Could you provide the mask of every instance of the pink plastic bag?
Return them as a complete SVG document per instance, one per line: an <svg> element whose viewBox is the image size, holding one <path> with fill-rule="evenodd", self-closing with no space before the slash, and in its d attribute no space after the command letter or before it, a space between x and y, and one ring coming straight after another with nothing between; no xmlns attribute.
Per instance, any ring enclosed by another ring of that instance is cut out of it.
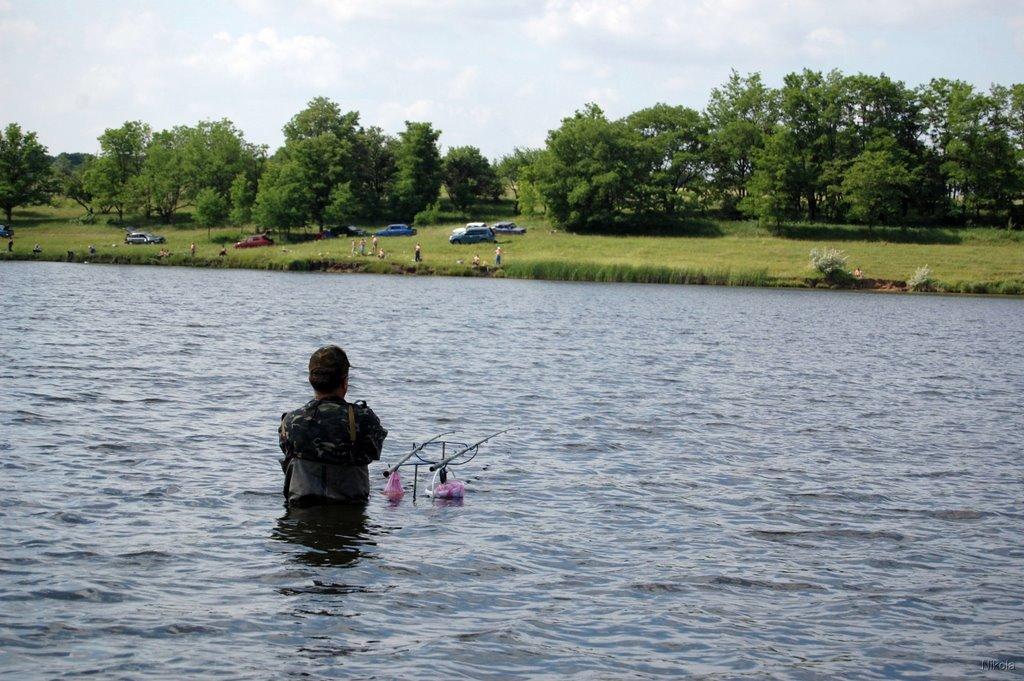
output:
<svg viewBox="0 0 1024 681"><path fill-rule="evenodd" d="M390 474L383 491L385 496L392 500L396 500L401 499L404 495L404 491L398 470L397 469Z"/></svg>
<svg viewBox="0 0 1024 681"><path fill-rule="evenodd" d="M437 484L433 490L433 497L441 499L461 499L464 495L465 486L463 482L456 480L452 480L448 482Z"/></svg>

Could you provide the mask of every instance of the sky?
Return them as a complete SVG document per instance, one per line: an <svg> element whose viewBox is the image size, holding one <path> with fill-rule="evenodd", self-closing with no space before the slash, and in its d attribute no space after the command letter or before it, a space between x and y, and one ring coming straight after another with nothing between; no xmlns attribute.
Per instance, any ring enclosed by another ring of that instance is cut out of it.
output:
<svg viewBox="0 0 1024 681"><path fill-rule="evenodd" d="M596 102L613 118L659 102L704 108L711 89L727 80L731 69L760 72L769 84L778 85L786 73L804 68L889 75L913 86L937 77L962 79L982 87L1024 81L1024 0L536 0L242 0L106 1L0 0L0 126L14 121L35 132L52 153L98 150L97 135L128 120L144 120L156 130L206 119L230 118L253 141L276 149L282 141L281 127L313 97L323 95L360 114L362 123L397 133L407 120L428 120L442 131L442 147L472 144L494 159L518 146L542 146L548 131L587 102Z"/></svg>

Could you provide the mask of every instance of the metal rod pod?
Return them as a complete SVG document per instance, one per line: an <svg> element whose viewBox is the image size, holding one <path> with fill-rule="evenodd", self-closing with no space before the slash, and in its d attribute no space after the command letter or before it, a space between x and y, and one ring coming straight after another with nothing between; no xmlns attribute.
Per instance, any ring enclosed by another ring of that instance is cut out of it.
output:
<svg viewBox="0 0 1024 681"><path fill-rule="evenodd" d="M440 461L430 466L428 470L432 472L447 465L450 461L475 448L487 441L499 435L514 429L514 427L510 427L492 434L482 439L475 443L465 447L453 454L444 458Z"/></svg>
<svg viewBox="0 0 1024 681"><path fill-rule="evenodd" d="M386 469L382 473L383 477L387 477L396 470L410 458L422 450L427 445L446 435L454 433L454 430L445 432L437 435L416 446L400 460L395 464Z"/></svg>

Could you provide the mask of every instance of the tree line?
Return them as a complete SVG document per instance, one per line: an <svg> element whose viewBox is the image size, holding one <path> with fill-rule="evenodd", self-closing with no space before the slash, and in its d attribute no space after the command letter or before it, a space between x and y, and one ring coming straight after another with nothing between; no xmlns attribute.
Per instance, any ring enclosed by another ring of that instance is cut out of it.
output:
<svg viewBox="0 0 1024 681"><path fill-rule="evenodd" d="M129 213L172 224L183 208L191 208L194 219L203 226L254 223L268 229L288 230L309 225L345 224L359 220L412 220L423 211L436 211L442 186L460 211L484 197L497 198L503 190L490 162L475 147L453 147L442 157L438 141L441 133L428 122L408 122L397 136L388 135L378 127L360 125L358 112L343 112L336 102L318 96L284 126L285 143L271 156L266 146L250 143L230 120L206 121L155 132L143 121L129 121L98 136L99 153L63 153L52 159L35 135L12 123L0 132L0 204L10 222L14 207L43 204L57 194L77 202L85 211L87 221L98 213L114 215L120 224Z"/></svg>
<svg viewBox="0 0 1024 681"><path fill-rule="evenodd" d="M913 89L889 77L806 70L786 76L780 89L766 86L758 73L742 76L733 71L727 83L713 90L705 110L659 104L611 121L597 105L588 105L548 134L544 150L520 150L519 187L535 192L553 220L568 229L593 230L622 224L655 225L696 214L755 217L767 222L808 221L920 224L1020 223L1024 193L1024 85L993 86L986 93L965 82L938 78Z"/></svg>
<svg viewBox="0 0 1024 681"><path fill-rule="evenodd" d="M510 194L518 213L546 213L556 225L572 230L600 230L623 226L656 227L697 216L752 217L775 223L801 220L874 224L1019 224L1024 207L1024 85L993 86L986 92L960 80L936 79L913 89L890 77L805 70L787 75L780 88L767 87L759 74L731 74L727 82L713 90L704 111L661 103L614 120L590 103L549 132L543 149L520 148L492 163L474 146L453 147L440 154L440 131L427 122L408 122L396 136L360 124L358 111L345 112L331 99L316 97L283 127L285 142L272 156L266 146L250 143L230 120L206 121L155 132L139 120L103 132L97 154L63 154L51 159L34 134L13 123L0 132L0 204L10 221L13 207L43 203L58 193L80 204L89 218L97 212L116 215L121 222L128 212L171 222L187 206L201 225L249 224L275 229L381 220L428 221L437 216L442 187L454 208L465 214L477 203Z"/></svg>

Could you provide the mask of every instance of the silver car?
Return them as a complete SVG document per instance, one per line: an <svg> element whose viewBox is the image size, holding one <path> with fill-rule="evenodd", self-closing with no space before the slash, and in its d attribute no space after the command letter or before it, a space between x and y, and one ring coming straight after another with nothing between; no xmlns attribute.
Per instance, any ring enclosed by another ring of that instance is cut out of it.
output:
<svg viewBox="0 0 1024 681"><path fill-rule="evenodd" d="M166 239L162 236L143 232L129 232L125 238L125 244L152 244L165 243Z"/></svg>

